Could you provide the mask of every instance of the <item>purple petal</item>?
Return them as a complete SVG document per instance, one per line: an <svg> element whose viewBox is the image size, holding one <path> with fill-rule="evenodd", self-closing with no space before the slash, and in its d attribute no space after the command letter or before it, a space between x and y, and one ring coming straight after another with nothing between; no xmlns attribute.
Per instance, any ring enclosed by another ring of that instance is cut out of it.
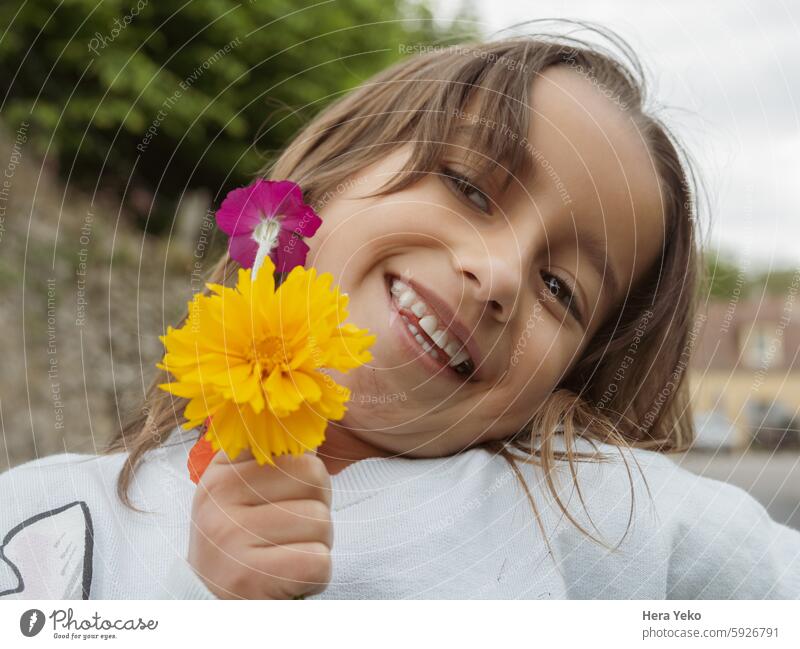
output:
<svg viewBox="0 0 800 649"><path fill-rule="evenodd" d="M305 204L291 208L292 211L282 213L282 227L287 230L301 236L312 236L317 230L321 224L321 220L311 207Z"/></svg>
<svg viewBox="0 0 800 649"><path fill-rule="evenodd" d="M283 181L288 185L292 185L291 191L286 191L285 187L280 189L283 197L277 209L277 213L281 215L283 220L287 222L287 228L294 229L297 224L308 211L314 212L304 201L301 188L297 185L288 181Z"/></svg>
<svg viewBox="0 0 800 649"><path fill-rule="evenodd" d="M252 185L236 189L228 193L222 204L216 213L216 220L220 229L231 236L236 236L250 233L261 220L261 212L256 195L257 185Z"/></svg>
<svg viewBox="0 0 800 649"><path fill-rule="evenodd" d="M306 243L286 230L282 230L279 235L279 243L272 255L277 270L284 273L289 271L296 266L304 266L309 249Z"/></svg>
<svg viewBox="0 0 800 649"><path fill-rule="evenodd" d="M237 236L232 236L229 241L229 255L244 268L251 268L255 260L258 248L256 241L251 238L249 234L245 234Z"/></svg>
<svg viewBox="0 0 800 649"><path fill-rule="evenodd" d="M278 181L258 179L249 185L229 192L216 214L218 227L231 236L230 249L231 257L244 266L251 267L255 260L257 245L249 236L263 219L276 216L281 220L280 247L288 246L288 261L283 265L290 268L304 263L308 247L300 242L297 236L311 237L315 234L322 222L312 208L304 202L301 187L290 180ZM282 259L283 255L279 250L272 255ZM279 262L274 259L277 267Z"/></svg>
<svg viewBox="0 0 800 649"><path fill-rule="evenodd" d="M302 202L302 193L299 186L291 181L273 181L259 180L256 186L257 201L265 215L269 217L278 214L282 215L284 212L284 205L289 204L298 199Z"/></svg>
<svg viewBox="0 0 800 649"><path fill-rule="evenodd" d="M315 234L322 223L321 218L316 214L312 208L307 206L298 224L292 229L295 233L305 237L310 237Z"/></svg>

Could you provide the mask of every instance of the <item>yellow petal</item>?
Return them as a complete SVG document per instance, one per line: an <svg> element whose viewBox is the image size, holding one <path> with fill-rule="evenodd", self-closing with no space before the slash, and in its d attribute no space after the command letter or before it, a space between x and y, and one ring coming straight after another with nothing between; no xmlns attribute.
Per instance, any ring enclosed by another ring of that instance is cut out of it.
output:
<svg viewBox="0 0 800 649"><path fill-rule="evenodd" d="M280 368L276 367L271 373L264 384L264 388L270 408L277 416L281 417L297 409L303 400L303 397L295 384L283 374Z"/></svg>
<svg viewBox="0 0 800 649"><path fill-rule="evenodd" d="M302 372L291 372L288 379L290 380L299 392L303 400L313 403L317 401L321 398L322 392L321 388L313 378Z"/></svg>
<svg viewBox="0 0 800 649"><path fill-rule="evenodd" d="M196 295L188 304L189 314L178 330L168 326L166 335L160 337L166 352L157 367L171 373L178 380L158 385L166 391L189 400L183 414L188 423L199 425L211 416L208 438L214 447L235 458L244 448L250 448L260 463L272 462L271 457L285 453L300 453L317 447L323 440L328 420L342 418L351 392L318 369L325 367L343 372L372 360L368 349L376 339L365 330L343 322L347 317L348 296L340 292L329 273L318 274L315 269L294 268L276 290L272 260L267 260L254 282L249 269L239 269L236 288L208 282L209 295ZM272 342L259 346L270 337L278 337L284 346L277 354L271 351Z"/></svg>

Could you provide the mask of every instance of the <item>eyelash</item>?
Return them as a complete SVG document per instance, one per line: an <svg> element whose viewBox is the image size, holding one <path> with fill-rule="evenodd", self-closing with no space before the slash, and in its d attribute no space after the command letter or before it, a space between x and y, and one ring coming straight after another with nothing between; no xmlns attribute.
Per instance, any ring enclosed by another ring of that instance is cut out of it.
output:
<svg viewBox="0 0 800 649"><path fill-rule="evenodd" d="M491 214L491 202L488 196L467 177L452 170L446 167L442 167L441 171L444 177L446 183L450 185L454 190L475 207L485 213ZM477 205L469 196L472 192L479 194L484 203L484 206Z"/></svg>
<svg viewBox="0 0 800 649"><path fill-rule="evenodd" d="M577 321L581 322L582 318L577 306L577 301L573 290L569 283L552 273L542 272L541 276L548 288L548 279L554 279L562 285L566 291L566 297L569 301L565 305L569 311ZM551 295L557 299L560 297L551 293Z"/></svg>

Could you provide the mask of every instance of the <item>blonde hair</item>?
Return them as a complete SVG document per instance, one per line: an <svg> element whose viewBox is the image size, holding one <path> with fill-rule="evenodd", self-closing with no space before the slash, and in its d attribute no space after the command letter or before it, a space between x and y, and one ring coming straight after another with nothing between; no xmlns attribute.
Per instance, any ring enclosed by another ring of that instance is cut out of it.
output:
<svg viewBox="0 0 800 649"><path fill-rule="evenodd" d="M458 121L452 118L474 98L478 103L476 115L491 116L494 122L524 134L528 132L530 84L547 66L568 65L588 78L633 117L650 149L661 182L666 226L662 250L644 278L621 301L553 393L532 414L527 426L509 439L484 443L486 448L505 457L515 472L539 521L538 510L516 462L541 465L549 490L569 520L597 543L606 544L579 525L559 497L552 477L556 462L566 461L577 485L576 461L606 461L606 456L574 451L577 436L622 447L634 447L664 452L686 450L694 437L685 373L700 279L700 252L696 249L694 227L694 175L686 153L658 119L644 112L645 84L640 65L623 41L605 29L589 27L625 52L632 66L627 68L608 50L572 37L536 35L441 49L417 55L397 63L331 104L310 122L262 175L276 179L291 179L300 184L307 202L317 206L358 172L404 144L412 144L412 154L405 168L375 195L386 195L412 184L420 176L435 170ZM163 437L186 420L181 415L187 401L156 388L169 377L161 370L148 389L143 407L135 413L109 445L106 453L125 451L129 457L118 479L118 496L131 508L127 494L135 470L147 451L159 445ZM517 141L490 128L474 129L468 150L481 152L477 165L503 164L509 182L532 162ZM225 254L212 269L207 281L232 285L238 265ZM556 429L562 430L565 451L555 451L552 444ZM625 359L636 340L636 362ZM537 431L538 448L532 448L533 431Z"/></svg>

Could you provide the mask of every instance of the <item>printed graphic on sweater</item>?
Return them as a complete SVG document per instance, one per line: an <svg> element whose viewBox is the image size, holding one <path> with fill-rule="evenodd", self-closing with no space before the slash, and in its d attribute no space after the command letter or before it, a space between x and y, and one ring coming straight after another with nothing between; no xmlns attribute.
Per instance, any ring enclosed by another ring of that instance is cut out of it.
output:
<svg viewBox="0 0 800 649"><path fill-rule="evenodd" d="M0 597L7 596L23 599L89 599L92 577L93 535L92 517L85 501L76 501L66 505L34 515L17 525L6 534L0 547Z"/></svg>

